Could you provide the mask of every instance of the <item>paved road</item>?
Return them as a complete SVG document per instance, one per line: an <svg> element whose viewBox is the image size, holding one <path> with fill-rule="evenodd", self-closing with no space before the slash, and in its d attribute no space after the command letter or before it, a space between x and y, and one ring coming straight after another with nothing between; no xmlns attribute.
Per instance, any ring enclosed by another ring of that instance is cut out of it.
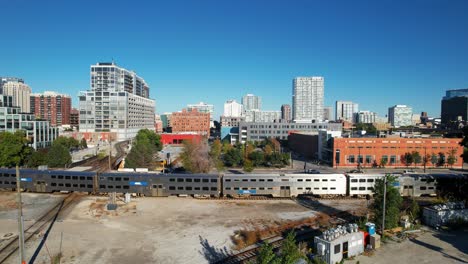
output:
<svg viewBox="0 0 468 264"><path fill-rule="evenodd" d="M81 150L77 151L71 153L72 157L72 161L75 162L83 160L87 155L95 155L101 151L107 153L109 152L109 143L105 142L101 142L98 146L91 146L86 149ZM115 145L117 142L112 142L112 150L113 156L116 152Z"/></svg>

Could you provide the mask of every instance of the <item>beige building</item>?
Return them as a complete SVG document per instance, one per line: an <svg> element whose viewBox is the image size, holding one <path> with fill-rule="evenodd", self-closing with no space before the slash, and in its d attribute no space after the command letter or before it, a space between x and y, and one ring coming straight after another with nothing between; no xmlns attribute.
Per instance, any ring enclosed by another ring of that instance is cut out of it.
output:
<svg viewBox="0 0 468 264"><path fill-rule="evenodd" d="M12 96L13 100L13 106L15 106L20 107L21 111L22 112L26 113L30 113L30 99L31 89L28 85L23 83L24 82L16 81L10 81L3 84L3 94L8 96Z"/></svg>

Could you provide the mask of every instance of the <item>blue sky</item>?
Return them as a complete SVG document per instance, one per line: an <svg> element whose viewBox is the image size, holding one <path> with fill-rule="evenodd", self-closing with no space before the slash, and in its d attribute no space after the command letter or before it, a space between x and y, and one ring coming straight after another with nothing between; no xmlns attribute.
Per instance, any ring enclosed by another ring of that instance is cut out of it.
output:
<svg viewBox="0 0 468 264"><path fill-rule="evenodd" d="M447 89L468 88L468 1L461 0L379 1L246 1L242 0L230 1L51 1L1 0L0 76L16 76L24 78L34 91L54 90L72 95L76 106L78 91L89 89L89 66L100 61L116 61L120 66L134 70L148 82L151 88L151 97L156 100L157 112L177 111L189 104L204 101L215 105L216 116L222 113L224 101L231 98L239 100L243 94L252 93L262 96L264 110L278 110L283 103L291 104L292 79L297 76L325 76L325 104L333 107L336 100L350 100L360 103L360 110L371 110L385 116L389 105L406 104L413 107L414 112L426 111L435 116L440 115L440 100Z"/></svg>

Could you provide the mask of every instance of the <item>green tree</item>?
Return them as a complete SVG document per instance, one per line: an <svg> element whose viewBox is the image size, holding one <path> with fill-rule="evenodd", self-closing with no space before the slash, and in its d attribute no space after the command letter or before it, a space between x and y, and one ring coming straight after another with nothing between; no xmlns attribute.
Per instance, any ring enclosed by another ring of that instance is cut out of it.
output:
<svg viewBox="0 0 468 264"><path fill-rule="evenodd" d="M411 202L409 209L409 213L412 221L417 220L415 219L419 218L420 208L418 202L414 199L412 199Z"/></svg>
<svg viewBox="0 0 468 264"><path fill-rule="evenodd" d="M0 132L0 167L12 167L17 165L22 166L34 150L28 146L28 141L23 131L18 130L14 133L6 132Z"/></svg>
<svg viewBox="0 0 468 264"><path fill-rule="evenodd" d="M431 156L430 154L426 154L423 158L422 160L423 166L427 166L428 164L431 160Z"/></svg>
<svg viewBox="0 0 468 264"><path fill-rule="evenodd" d="M219 172L223 170L224 169L224 165L222 159L221 161L222 147L221 140L217 139L213 142L209 153L212 164L217 170Z"/></svg>
<svg viewBox="0 0 468 264"><path fill-rule="evenodd" d="M135 138L132 143L132 147L130 151L125 160L125 168L146 168L153 169L156 165L158 151L162 149L162 145L160 141L160 136L153 132L147 129L143 129L138 132Z"/></svg>
<svg viewBox="0 0 468 264"><path fill-rule="evenodd" d="M208 173L211 168L211 164L209 152L209 146L205 140L201 141L195 141L197 140L189 141L187 140L183 142L184 149L180 156L181 157L184 169L192 173Z"/></svg>
<svg viewBox="0 0 468 264"><path fill-rule="evenodd" d="M33 151L31 154L28 158L27 161L27 166L30 168L35 168L41 165L46 165L48 164L48 160L47 158L48 154L48 150L46 149L39 149L41 150Z"/></svg>
<svg viewBox="0 0 468 264"><path fill-rule="evenodd" d="M260 248L257 258L255 263L260 264L279 264L281 263L279 258L277 257L273 251L273 246L267 242L265 242Z"/></svg>
<svg viewBox="0 0 468 264"><path fill-rule="evenodd" d="M263 165L265 161L264 158L264 154L262 152L258 151L253 151L248 157L252 162L254 166L258 167L259 166Z"/></svg>
<svg viewBox="0 0 468 264"><path fill-rule="evenodd" d="M253 165L252 161L248 160L250 159L245 159L244 162L243 166L243 170L246 172L252 172L254 168Z"/></svg>
<svg viewBox="0 0 468 264"><path fill-rule="evenodd" d="M83 149L89 148L87 146L87 142L85 138L82 138L80 142L80 147Z"/></svg>
<svg viewBox="0 0 468 264"><path fill-rule="evenodd" d="M295 264L303 256L298 247L295 240L295 236L294 232L290 231L287 235L281 247L281 259L280 263L285 264Z"/></svg>
<svg viewBox="0 0 468 264"><path fill-rule="evenodd" d="M273 151L273 149L271 145L267 144L264 148L264 151L266 155L271 155Z"/></svg>
<svg viewBox="0 0 468 264"><path fill-rule="evenodd" d="M438 155L438 157L437 166L441 167L445 165L446 161L446 158L444 153L443 152L439 152Z"/></svg>
<svg viewBox="0 0 468 264"><path fill-rule="evenodd" d="M52 168L60 167L61 168L66 168L72 161L72 159L68 148L60 143L56 143L54 142L48 152L47 157L47 165Z"/></svg>
<svg viewBox="0 0 468 264"><path fill-rule="evenodd" d="M68 137L60 136L52 143L61 145L63 146L70 151L71 149L75 148L79 148L80 144L81 143L77 140L71 137Z"/></svg>
<svg viewBox="0 0 468 264"><path fill-rule="evenodd" d="M451 166L452 169L454 167L452 166L456 163L457 159L456 155L456 151L455 149L451 149L448 154L447 160L447 164Z"/></svg>
<svg viewBox="0 0 468 264"><path fill-rule="evenodd" d="M387 159L382 157L380 160L380 166L384 168L385 168L386 164L387 166L388 160Z"/></svg>
<svg viewBox="0 0 468 264"><path fill-rule="evenodd" d="M435 167L435 166L438 162L438 157L434 152L431 156L430 162L432 163L433 167Z"/></svg>
<svg viewBox="0 0 468 264"><path fill-rule="evenodd" d="M401 155L401 162L407 167L408 167L414 162L413 155L411 153L407 152L403 155Z"/></svg>
<svg viewBox="0 0 468 264"><path fill-rule="evenodd" d="M399 216L402 200L398 188L393 187L398 183L396 176L386 175L386 210L385 227L390 229L398 226ZM374 214L374 221L377 226L382 227L383 204L384 190L384 178L376 180L374 188L374 201L371 207Z"/></svg>
<svg viewBox="0 0 468 264"><path fill-rule="evenodd" d="M418 151L414 151L410 154L412 155L413 162L415 165L416 166L422 162L422 158L419 152Z"/></svg>
<svg viewBox="0 0 468 264"><path fill-rule="evenodd" d="M242 158L241 151L237 148L230 148L223 157L225 165L229 167L235 166L239 166L242 162Z"/></svg>

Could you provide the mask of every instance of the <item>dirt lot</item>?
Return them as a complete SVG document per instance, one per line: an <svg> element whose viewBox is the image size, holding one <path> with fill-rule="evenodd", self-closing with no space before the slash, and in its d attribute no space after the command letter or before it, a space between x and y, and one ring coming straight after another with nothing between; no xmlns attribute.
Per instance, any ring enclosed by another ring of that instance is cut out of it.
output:
<svg viewBox="0 0 468 264"><path fill-rule="evenodd" d="M137 198L125 206L122 201L117 211L106 211L105 204L107 199L103 197L91 197L87 196L60 216L53 226L45 244L36 259L36 263L50 263L49 253L53 257L59 253L61 235L63 231L62 249L63 255L62 263L206 263L227 254L233 250L233 244L230 237L237 229L250 228L254 225L270 225L314 216L316 212L288 200L280 201L268 201L238 200L232 201L198 200L190 198ZM0 233L15 231L14 211L9 210L13 217L6 217L0 211ZM363 201L344 201L340 206L346 210L362 206ZM44 234L33 243L28 243L26 255L31 258ZM44 195L44 201L49 201L50 196ZM325 201L332 204L337 201Z"/></svg>

